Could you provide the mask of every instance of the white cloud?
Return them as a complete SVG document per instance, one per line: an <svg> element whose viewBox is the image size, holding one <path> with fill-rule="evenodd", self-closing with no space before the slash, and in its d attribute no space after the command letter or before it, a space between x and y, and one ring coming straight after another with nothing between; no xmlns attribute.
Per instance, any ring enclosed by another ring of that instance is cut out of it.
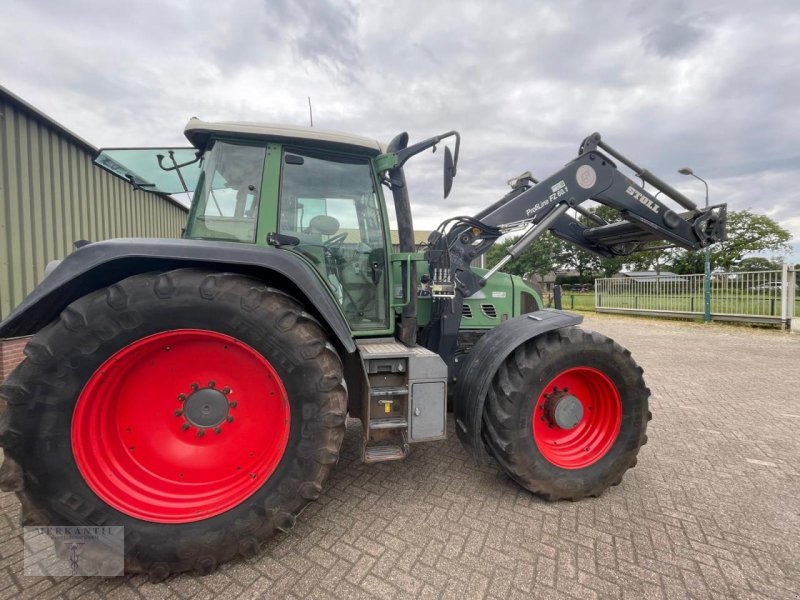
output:
<svg viewBox="0 0 800 600"><path fill-rule="evenodd" d="M404 129L415 139L456 128L463 134L462 159L452 196L441 201L441 156L415 158L407 170L419 228L430 228L449 215L475 212L505 193L505 180L529 169L542 178L573 158L583 137L596 130L625 154L702 201L702 186L677 175L677 168L688 164L709 181L713 202L727 201L733 209L749 208L770 214L800 238L796 181L799 177L800 67L799 13L794 2L685 2L669 0L606 3L583 0L502 3L409 1L389 6L381 3L258 1L141 2L116 5L89 0L68 3L8 1L0 28L0 82L98 146L183 144L182 127L190 117L308 123L307 95L313 98L315 125L387 140Z"/></svg>

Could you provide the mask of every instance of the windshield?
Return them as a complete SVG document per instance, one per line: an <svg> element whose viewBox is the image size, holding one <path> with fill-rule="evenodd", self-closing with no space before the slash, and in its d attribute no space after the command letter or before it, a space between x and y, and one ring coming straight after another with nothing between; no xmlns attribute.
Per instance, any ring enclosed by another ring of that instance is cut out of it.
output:
<svg viewBox="0 0 800 600"><path fill-rule="evenodd" d="M195 190L201 171L196 148L119 148L117 149L101 149L94 160L95 164L147 191L164 194L175 194L190 193ZM175 165L185 165L178 170Z"/></svg>
<svg viewBox="0 0 800 600"><path fill-rule="evenodd" d="M195 197L186 234L187 238L237 241L255 243L260 192L266 151L265 147L217 141L206 155L201 186Z"/></svg>

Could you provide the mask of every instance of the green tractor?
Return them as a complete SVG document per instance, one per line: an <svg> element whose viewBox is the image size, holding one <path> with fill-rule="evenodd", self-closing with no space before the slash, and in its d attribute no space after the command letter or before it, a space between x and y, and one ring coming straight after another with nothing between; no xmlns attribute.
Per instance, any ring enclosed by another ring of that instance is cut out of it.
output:
<svg viewBox="0 0 800 600"><path fill-rule="evenodd" d="M456 150L444 149L444 189L448 195L457 169L460 135L452 131L409 146L407 134L400 134L386 146L374 140L308 128L241 123L211 123L192 119L184 131L193 149L106 150L95 161L138 187L158 193L193 192L183 239L119 239L83 244L61 262L49 265L44 280L0 326L0 337L32 335L23 361L0 388L8 407L0 419L0 439L5 455L0 482L21 498L24 524L124 526L126 571L147 573L154 581L188 569L202 574L237 556L253 556L276 530L288 531L306 504L320 496L327 475L338 459L348 415L361 420L363 461L403 460L416 444L446 438L448 395L453 405L455 432L476 461L494 460L519 485L549 500L595 497L620 481L646 440L649 391L630 353L607 337L580 328L581 317L545 308L535 288L498 270L546 231L607 258L634 252L653 240L695 250L724 237L725 205L701 209L675 189L625 158L594 134L583 141L576 159L539 183L529 173L514 180L510 192L475 215L449 218L417 247L403 165L413 156L453 138ZM525 229L501 263L487 272L472 266L504 233ZM618 209L623 219L607 224L582 205L590 200ZM390 190L400 247L392 245L384 190ZM683 207L678 213L643 188L646 182ZM619 172L615 160L634 170L642 185Z"/></svg>

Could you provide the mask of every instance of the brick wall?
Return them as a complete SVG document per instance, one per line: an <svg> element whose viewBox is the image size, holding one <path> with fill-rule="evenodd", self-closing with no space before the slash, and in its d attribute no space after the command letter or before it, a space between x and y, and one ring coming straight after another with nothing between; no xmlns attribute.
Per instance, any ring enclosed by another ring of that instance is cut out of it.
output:
<svg viewBox="0 0 800 600"><path fill-rule="evenodd" d="M16 338L0 340L0 382L2 382L10 373L24 358L23 350L29 339L27 336L20 338Z"/></svg>

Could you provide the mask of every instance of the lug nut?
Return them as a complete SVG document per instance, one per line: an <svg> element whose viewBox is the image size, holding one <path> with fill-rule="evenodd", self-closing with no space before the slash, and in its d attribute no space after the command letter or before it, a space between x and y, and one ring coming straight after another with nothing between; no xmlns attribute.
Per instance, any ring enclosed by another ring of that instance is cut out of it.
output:
<svg viewBox="0 0 800 600"><path fill-rule="evenodd" d="M220 434L222 430L221 427L217 426L214 430L215 434Z"/></svg>
<svg viewBox="0 0 800 600"><path fill-rule="evenodd" d="M189 429L190 427L191 426L187 423L184 423L181 427L182 430L185 431Z"/></svg>
<svg viewBox="0 0 800 600"><path fill-rule="evenodd" d="M176 417L180 417L183 413L181 410L176 410L174 413L174 414Z"/></svg>
<svg viewBox="0 0 800 600"><path fill-rule="evenodd" d="M226 420L228 423L232 423L234 420L235 419L231 416L227 416L226 419Z"/></svg>
<svg viewBox="0 0 800 600"><path fill-rule="evenodd" d="M214 388L216 384L217 383L213 380L210 380L208 383L208 387L210 388Z"/></svg>
<svg viewBox="0 0 800 600"><path fill-rule="evenodd" d="M197 390L199 387L200 386L196 383L192 383L190 387L193 389L191 390Z"/></svg>
<svg viewBox="0 0 800 600"><path fill-rule="evenodd" d="M197 437L203 437L205 434L205 430L203 429L198 429L197 433Z"/></svg>
<svg viewBox="0 0 800 600"><path fill-rule="evenodd" d="M236 401L233 401L229 403L229 407L232 408L236 408L238 404L237 403Z"/></svg>
<svg viewBox="0 0 800 600"><path fill-rule="evenodd" d="M227 386L221 390L223 394L225 394L226 395L231 393L231 388Z"/></svg>
<svg viewBox="0 0 800 600"><path fill-rule="evenodd" d="M187 397L185 394L181 393L177 397L180 402L185 401Z"/></svg>

